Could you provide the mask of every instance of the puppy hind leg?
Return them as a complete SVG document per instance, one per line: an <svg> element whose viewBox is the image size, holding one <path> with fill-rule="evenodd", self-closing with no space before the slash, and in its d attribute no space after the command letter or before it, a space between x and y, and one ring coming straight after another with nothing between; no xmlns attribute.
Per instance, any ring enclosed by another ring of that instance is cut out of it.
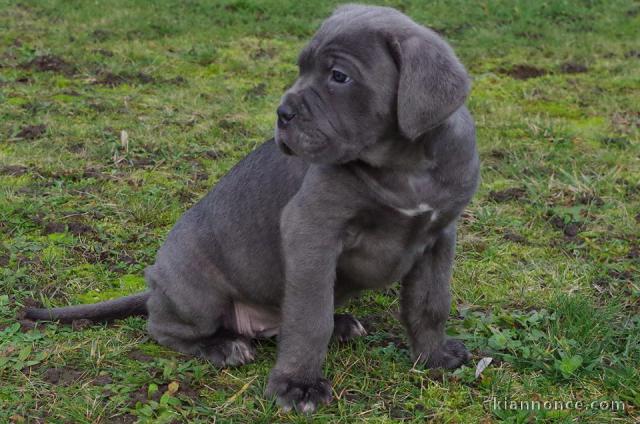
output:
<svg viewBox="0 0 640 424"><path fill-rule="evenodd" d="M208 360L218 367L236 366L248 363L255 359L255 351L250 338L240 335L223 327L223 316L228 305L223 301L209 298L205 316L195 313L191 314L179 311L176 305L167 295L156 289L152 291L147 307L149 311L148 332L159 343L182 353L199 357Z"/></svg>

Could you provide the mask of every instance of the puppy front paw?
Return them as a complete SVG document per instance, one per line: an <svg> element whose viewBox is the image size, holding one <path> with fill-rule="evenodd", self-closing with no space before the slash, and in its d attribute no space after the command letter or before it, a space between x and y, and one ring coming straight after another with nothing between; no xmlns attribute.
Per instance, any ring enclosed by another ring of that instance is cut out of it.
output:
<svg viewBox="0 0 640 424"><path fill-rule="evenodd" d="M300 412L307 414L313 413L319 405L323 405L329 404L332 398L330 382L326 379L322 378L318 378L310 382L304 382L290 376L276 375L272 374L269 379L265 394L268 398L275 398L277 403L284 412L294 409Z"/></svg>
<svg viewBox="0 0 640 424"><path fill-rule="evenodd" d="M453 339L446 339L438 348L428 353L423 352L416 355L414 355L414 359L422 363L429 368L441 368L454 369L459 367L468 361L472 357L461 340Z"/></svg>

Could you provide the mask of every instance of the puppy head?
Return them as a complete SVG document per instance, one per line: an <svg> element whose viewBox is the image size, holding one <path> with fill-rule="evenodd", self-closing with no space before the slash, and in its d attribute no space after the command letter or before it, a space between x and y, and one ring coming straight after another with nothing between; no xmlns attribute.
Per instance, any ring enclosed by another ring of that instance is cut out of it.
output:
<svg viewBox="0 0 640 424"><path fill-rule="evenodd" d="M344 163L357 159L363 150L383 140L393 138L409 143L443 122L465 102L470 86L467 73L447 43L431 30L417 24L398 11L383 7L349 5L338 8L323 24L298 57L299 76L291 88L287 90L277 111L276 142L285 153L298 155L313 163Z"/></svg>

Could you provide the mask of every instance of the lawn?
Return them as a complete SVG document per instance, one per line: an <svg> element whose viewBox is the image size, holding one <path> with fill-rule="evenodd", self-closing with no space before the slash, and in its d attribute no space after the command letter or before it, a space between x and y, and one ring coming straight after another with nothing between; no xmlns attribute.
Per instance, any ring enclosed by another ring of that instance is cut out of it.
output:
<svg viewBox="0 0 640 424"><path fill-rule="evenodd" d="M217 369L204 361L180 355L158 345L146 335L144 318L130 318L107 325L76 322L73 326L17 321L16 314L27 304L61 305L98 301L143 289L142 273L177 218L212 187L237 161L272 135L276 107L283 92L296 77L296 54L338 2L255 0L124 1L0 0L0 422L102 423L157 422L305 422L307 418L281 412L262 395L275 355L275 341L260 342L257 362L239 369ZM453 1L391 0L377 3L395 7L447 37L474 79L469 105L477 124L483 176L479 190L460 221L449 333L463 339L474 355L470 364L453 372L414 368L407 353L406 339L397 318L398 288L367 294L347 307L369 329L369 335L350 344L331 346L325 368L334 388L334 402L315 413L317 422L541 422L635 422L640 419L640 110L640 3L631 0ZM476 378L476 364L487 356L492 363ZM540 402L533 412L519 402Z"/></svg>

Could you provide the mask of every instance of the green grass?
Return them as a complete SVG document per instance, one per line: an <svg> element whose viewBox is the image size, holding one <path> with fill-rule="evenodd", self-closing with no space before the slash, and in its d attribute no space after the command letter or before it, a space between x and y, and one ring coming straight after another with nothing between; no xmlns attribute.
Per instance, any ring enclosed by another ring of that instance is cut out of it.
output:
<svg viewBox="0 0 640 424"><path fill-rule="evenodd" d="M295 56L337 2L254 0L216 1L12 1L0 0L0 380L0 422L251 422L306 421L301 417L282 413L262 396L267 374L275 359L275 342L261 342L258 362L239 369L218 370L203 361L181 356L155 344L145 333L145 321L137 318L83 328L41 323L33 330L16 323L16 312L33 301L54 305L94 301L140 290L142 275L174 221L242 157L273 133L274 110L283 91L296 78ZM335 401L314 416L318 422L396 421L479 422L634 422L640 415L640 258L640 37L640 5L630 0L476 1L391 0L379 3L393 6L446 35L475 79L469 104L477 122L483 181L461 221L453 285L454 295L450 332L464 338L474 355L473 363L454 372L431 372L414 368L407 355L406 340L396 317L398 288L366 295L348 307L368 325L370 335L349 345L331 347L325 368L334 385ZM624 410L573 410L515 411L493 408L492 399L500 401L624 401ZM475 363L485 355L495 359L479 378L474 378Z"/></svg>

